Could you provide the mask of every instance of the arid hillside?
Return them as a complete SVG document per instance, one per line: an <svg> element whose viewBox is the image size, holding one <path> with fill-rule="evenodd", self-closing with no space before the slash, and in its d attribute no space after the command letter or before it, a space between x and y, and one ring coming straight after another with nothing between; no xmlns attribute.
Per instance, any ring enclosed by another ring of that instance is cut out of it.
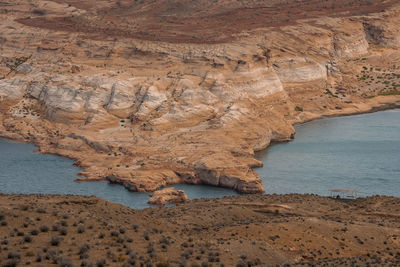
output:
<svg viewBox="0 0 400 267"><path fill-rule="evenodd" d="M23 24L57 30L73 31L92 34L93 38L120 37L177 43L213 43L230 42L234 40L236 35L244 31L268 27L277 27L296 24L298 20L316 18L326 16L335 17L362 16L370 13L381 12L395 4L395 0L378 1L364 0L351 1L337 0L312 1L308 0L277 0L267 1L263 0L253 1L219 0L215 1L205 0L196 1L186 0L152 0L134 1L130 0L112 1L93 1L55 0L59 4L67 4L89 12L79 15L66 16L63 14L51 16L44 16L49 12L45 9L35 9L35 14L40 16L34 16L20 20Z"/></svg>
<svg viewBox="0 0 400 267"><path fill-rule="evenodd" d="M138 211L93 197L20 195L0 195L0 265L5 266L26 265L37 266L256 266L350 266L398 266L400 262L400 202L399 198L379 197L362 198L352 201L345 201L309 195L251 195L211 200L197 200L170 208L149 209Z"/></svg>

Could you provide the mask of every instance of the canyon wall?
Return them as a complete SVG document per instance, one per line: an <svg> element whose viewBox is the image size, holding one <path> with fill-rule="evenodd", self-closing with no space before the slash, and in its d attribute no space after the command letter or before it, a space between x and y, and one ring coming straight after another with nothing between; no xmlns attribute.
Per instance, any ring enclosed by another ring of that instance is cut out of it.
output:
<svg viewBox="0 0 400 267"><path fill-rule="evenodd" d="M104 180L121 184L132 191L154 191L166 185L179 183L206 184L225 187L246 193L268 192L268 185L263 185L253 168L263 164L254 157L254 152L266 148L271 142L291 140L295 133L293 124L325 116L352 114L399 106L400 102L397 87L400 83L400 31L397 26L400 22L400 10L398 4L380 13L373 13L363 16L327 17L299 20L296 24L277 27L259 28L237 34L234 41L214 44L172 43L113 37L99 39L87 34L35 27L18 22L31 7L27 1L20 1L18 13L11 5L3 7L0 17L0 46L1 54L0 77L0 136L35 143L41 153L52 153L76 159L76 164L83 168L81 181ZM38 1L41 6L46 6L47 16L73 16L87 11L54 2ZM393 74L389 82L381 85L360 84L375 71Z"/></svg>

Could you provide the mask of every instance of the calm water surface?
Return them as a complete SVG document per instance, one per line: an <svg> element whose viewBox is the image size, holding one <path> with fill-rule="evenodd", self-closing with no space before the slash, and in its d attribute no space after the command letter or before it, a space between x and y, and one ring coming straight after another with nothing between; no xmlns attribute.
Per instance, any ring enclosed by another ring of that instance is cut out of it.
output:
<svg viewBox="0 0 400 267"><path fill-rule="evenodd" d="M147 204L149 197L147 193L130 192L120 185L112 185L107 182L86 182L78 183L74 182L81 169L73 165L73 161L69 159L53 155L39 154L34 152L35 146L31 144L14 142L0 138L0 193L14 193L31 194L35 193L52 194L95 195L115 203L120 203L133 208L140 209L146 208L152 206ZM238 194L228 189L209 186L175 185L174 187L178 189L183 189L190 199L201 198L214 198Z"/></svg>
<svg viewBox="0 0 400 267"><path fill-rule="evenodd" d="M267 193L314 193L322 195L329 195L329 189L344 189L359 190L362 196L378 194L383 195L400 196L400 110L391 110L376 113L344 117L330 118L313 121L296 127L295 141L271 146L265 151L259 153L257 157L264 162L264 168L255 169L262 179Z"/></svg>
<svg viewBox="0 0 400 267"><path fill-rule="evenodd" d="M327 195L329 189L341 188L359 190L364 195L371 195L375 194L400 196L400 110L392 110L377 113L339 118L331 118L313 121L296 127L296 137L294 141L287 143L275 145L257 155L264 163L264 167L256 169L262 179L267 193L312 193ZM59 156L38 154L34 152L35 148L32 144L14 142L0 138L0 193L22 193L29 194L34 193L88 195L95 195L110 201L123 204L138 209L149 207L146 203L149 197L146 193L129 192L120 185L111 185L106 182L74 183L80 169L73 165L73 161ZM175 185L176 189L183 189L191 199L198 198L211 198L235 195L235 191L211 186Z"/></svg>

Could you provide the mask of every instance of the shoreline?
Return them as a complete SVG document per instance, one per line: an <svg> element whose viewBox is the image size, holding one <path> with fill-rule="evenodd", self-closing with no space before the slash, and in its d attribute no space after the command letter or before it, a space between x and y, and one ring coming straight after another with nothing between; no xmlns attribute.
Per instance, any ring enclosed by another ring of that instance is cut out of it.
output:
<svg viewBox="0 0 400 267"><path fill-rule="evenodd" d="M400 109L400 100L399 98L399 103L388 103L388 105L384 105L379 107L372 107L371 110L367 111L357 111L353 113L335 114L327 115L323 115L306 120L299 122L294 123L293 126L294 127L301 125L317 120L321 120L331 118L349 117L350 116L364 115L379 112ZM256 153L261 153L265 150L272 146L293 141L295 138L295 133L293 137L293 138L287 140L279 141L271 141L269 146L263 149L253 151ZM257 168L263 167L261 166L259 167L254 167Z"/></svg>
<svg viewBox="0 0 400 267"><path fill-rule="evenodd" d="M355 115L399 106L398 85L400 81L400 67L395 64L400 59L398 22L400 9L397 2L391 0L386 9L364 6L366 12L363 17L342 15L331 17L329 13L319 13L316 18L277 27L263 27L241 33L230 42L221 44L190 44L159 42L125 37L96 39L80 34L78 28L63 31L63 23L54 28L43 27L41 23L28 26L22 23L24 12L32 12L28 1L22 0L26 5L8 5L0 26L7 36L1 49L3 56L0 72L6 74L0 81L0 122L0 135L11 140L35 143L38 153L53 154L73 159L75 165L83 169L79 181L112 180L131 191L152 192L168 185L179 184L206 184L228 188L243 193L261 193L265 190L254 168L263 164L254 157L254 152L264 149L275 142L293 139L295 124L325 117ZM51 20L85 13L87 6L77 6L66 9L59 3L52 3L47 12L32 21ZM93 5L92 26L99 27L98 13L104 9Z"/></svg>
<svg viewBox="0 0 400 267"><path fill-rule="evenodd" d="M321 192L317 193L313 192L302 192L305 194L315 194L322 197L326 197L329 196L328 191L326 192ZM387 110L391 110L387 108L385 108L389 105L386 105L384 109L381 107L375 108L377 107L373 107L369 110L373 110L376 112ZM320 118L316 118L312 120L320 120L334 117L339 118L342 116L335 116L323 117L321 116ZM346 116L352 116L363 115L368 114L373 112L363 112L365 113L361 113L349 115ZM376 194L374 194L362 193L359 197L366 197L371 196ZM277 144L283 143L281 142L272 142L265 151L268 151L268 148ZM256 159L257 159L261 160L259 155L256 154L262 153L261 154L265 152L261 151L260 151L255 154ZM78 178L73 180L75 182L84 182L88 181L84 179L80 181L78 180L83 178ZM193 197L193 199L202 199L207 197L198 196L200 197ZM270 195L277 194L275 193L270 193L268 189L265 194ZM395 195L391 195L379 194L377 195L384 196L388 196L395 197ZM284 195L290 193L290 191L286 191L286 193L281 193L277 195ZM34 149L33 153L44 154ZM109 181L105 179L101 180L97 180L100 181L109 183ZM307 121L307 122L296 124L299 125L310 122L311 121ZM123 204L125 202L116 201L116 203L121 203ZM84 196L85 194L80 194L77 196ZM145 192L149 195L151 195L151 193L149 192ZM63 156L55 154L57 155L55 156L61 157ZM94 180L90 180L90 182L95 182ZM126 188L122 189L121 187L121 190L126 190ZM11 140L9 139L5 138L5 140ZM184 188L180 188L184 190L186 189ZM193 187L197 185L192 185ZM266 183L265 186L267 186ZM94 195L96 195L95 192ZM218 188L220 187L215 187Z"/></svg>
<svg viewBox="0 0 400 267"><path fill-rule="evenodd" d="M397 101L399 102L397 103L386 103L381 106L374 106L370 108L372 109L365 111L358 111L340 114L334 114L322 115L319 117L293 124L293 126L294 126L306 123L312 121L326 118L339 117L343 117L361 115L379 112L382 111L392 110L399 109L400 107L400 97Z"/></svg>
<svg viewBox="0 0 400 267"><path fill-rule="evenodd" d="M354 116L359 115L368 114L372 113L400 108L400 97L386 96L380 96L379 98L383 100L395 98L395 102L390 102L382 103L379 105L374 104L369 106L364 110L354 110L346 112L347 111L339 110L336 114L335 110L331 110L327 112L329 114L311 114L311 118L307 118L299 122L294 122L292 126L300 125L316 120L321 120L327 118ZM78 160L72 156L65 156L62 154L56 153L42 152L40 147L40 143L34 141L23 139L15 138L11 138L0 136L2 138L13 141L18 142L33 144L36 149L32 152L40 154L48 154L66 158L73 160L73 165L81 169L82 172L79 172L73 182L99 182L97 181L111 182L107 179L98 177L97 179L87 179L87 175L83 173L86 169L81 165L79 164ZM269 144L266 148L258 150L254 150L254 158L258 160L257 153L263 153L264 150L267 151L269 147L282 143L289 142L295 139L295 134L293 137L286 140L271 140ZM195 186L197 184L183 183L176 183L172 184L169 184L156 190L160 190L166 187L176 185L182 184L183 185L187 184ZM260 166L253 167L253 170L264 166L264 163ZM129 189L124 186L127 191L133 191ZM240 194L247 194L242 192L237 192ZM78 178L83 176L85 178ZM363 102L362 105L366 105ZM208 183L203 185L209 185ZM152 192L146 192L150 194ZM266 194L265 192L260 194ZM237 190L231 189L235 191Z"/></svg>

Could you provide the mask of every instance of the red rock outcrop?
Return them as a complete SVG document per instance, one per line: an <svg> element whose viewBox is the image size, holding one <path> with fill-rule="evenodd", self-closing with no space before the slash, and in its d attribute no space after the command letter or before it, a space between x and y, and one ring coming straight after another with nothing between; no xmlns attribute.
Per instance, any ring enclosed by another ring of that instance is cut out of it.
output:
<svg viewBox="0 0 400 267"><path fill-rule="evenodd" d="M87 180L107 179L113 176L113 181L135 191L153 191L164 186L177 183L208 184L230 188L246 193L265 192L261 181L252 168L263 165L254 156L254 152L265 148L273 141L287 141L294 137L294 124L325 116L353 114L400 106L400 66L395 63L400 61L399 39L400 7L394 0L358 7L365 14L341 12L331 14L313 9L311 18L300 14L293 16L296 20L278 24L263 22L259 16L255 19L257 27L244 27L238 32L229 31L222 23L223 36L207 43L202 37L191 43L186 36L160 36L160 41L137 34L118 34L113 31L103 34L103 12L109 8L116 12L109 1L98 1L96 5L88 5L65 1L19 1L0 6L0 49L1 53L0 106L0 136L35 143L42 153L53 153L75 159ZM238 6L239 14L247 14L248 10ZM71 71L75 66L79 66L80 71ZM102 30L91 30L84 25ZM76 25L75 20L86 23Z"/></svg>
<svg viewBox="0 0 400 267"><path fill-rule="evenodd" d="M161 206L163 206L167 204L176 203L182 203L189 200L189 199L183 190L176 190L173 188L164 188L166 189L159 190L154 192L148 202L150 204Z"/></svg>

